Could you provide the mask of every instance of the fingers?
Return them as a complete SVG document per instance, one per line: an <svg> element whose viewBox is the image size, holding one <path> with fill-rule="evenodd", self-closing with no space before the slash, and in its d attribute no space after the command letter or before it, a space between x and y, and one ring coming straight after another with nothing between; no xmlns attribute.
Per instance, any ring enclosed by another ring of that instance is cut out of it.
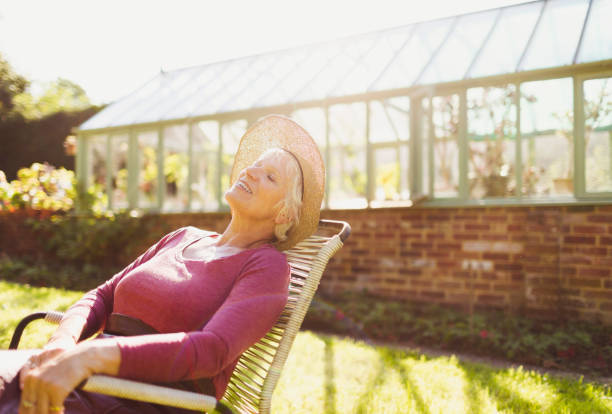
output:
<svg viewBox="0 0 612 414"><path fill-rule="evenodd" d="M53 380L49 380L40 367L31 367L24 377L24 383L19 410L19 414L54 414L63 413L63 402L65 397L69 391L65 390L60 384L56 384Z"/></svg>
<svg viewBox="0 0 612 414"><path fill-rule="evenodd" d="M49 406L49 398L47 394L48 393L42 392L38 394L38 398L36 402L36 414L49 414L48 410Z"/></svg>

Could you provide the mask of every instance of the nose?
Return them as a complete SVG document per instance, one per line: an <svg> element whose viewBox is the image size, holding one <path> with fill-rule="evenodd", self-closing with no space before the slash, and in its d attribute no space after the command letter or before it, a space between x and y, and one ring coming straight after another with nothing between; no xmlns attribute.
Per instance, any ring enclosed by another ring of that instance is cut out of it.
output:
<svg viewBox="0 0 612 414"><path fill-rule="evenodd" d="M253 179L257 179L258 175L259 168L258 168L254 166L250 166L246 168L246 175L251 178Z"/></svg>

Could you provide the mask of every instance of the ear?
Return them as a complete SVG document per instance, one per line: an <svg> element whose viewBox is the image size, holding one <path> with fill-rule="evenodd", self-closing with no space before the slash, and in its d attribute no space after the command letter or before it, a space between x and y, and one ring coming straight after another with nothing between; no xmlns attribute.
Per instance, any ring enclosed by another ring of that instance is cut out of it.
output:
<svg viewBox="0 0 612 414"><path fill-rule="evenodd" d="M275 224L284 224L289 223L291 219L290 218L286 207L282 207L277 214L275 220L274 219Z"/></svg>

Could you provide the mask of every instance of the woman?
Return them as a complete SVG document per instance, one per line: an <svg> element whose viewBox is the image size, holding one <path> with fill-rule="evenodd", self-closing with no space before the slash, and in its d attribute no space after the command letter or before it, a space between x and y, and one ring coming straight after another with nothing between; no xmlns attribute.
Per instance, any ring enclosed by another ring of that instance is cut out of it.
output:
<svg viewBox="0 0 612 414"><path fill-rule="evenodd" d="M286 302L290 268L281 250L290 247L316 230L324 185L324 167L315 143L301 127L289 119L273 114L255 123L242 138L231 175L232 187L224 194L232 213L231 221L222 235L190 227L180 229L167 235L121 272L77 302L66 314L57 330L42 351L32 354L25 351L4 351L0 386L5 388L0 404L0 413L20 413L95 412L105 413L182 412L177 410L74 390L77 385L92 374L104 374L157 383L164 383L209 378L212 392L220 400L240 354L265 334L277 319ZM106 338L77 343L78 338L90 336L100 330L109 320L111 313L127 315L140 320L156 334ZM192 382L190 387L206 392L206 382Z"/></svg>

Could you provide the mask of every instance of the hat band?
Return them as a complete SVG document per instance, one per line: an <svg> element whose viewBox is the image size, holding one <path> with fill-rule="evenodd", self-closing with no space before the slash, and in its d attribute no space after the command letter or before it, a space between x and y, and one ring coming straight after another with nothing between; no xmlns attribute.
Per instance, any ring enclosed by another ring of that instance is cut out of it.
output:
<svg viewBox="0 0 612 414"><path fill-rule="evenodd" d="M304 196L304 176L302 167L297 156L290 151L284 148L280 148L292 156L296 162L300 171L301 183L301 196L303 202Z"/></svg>

